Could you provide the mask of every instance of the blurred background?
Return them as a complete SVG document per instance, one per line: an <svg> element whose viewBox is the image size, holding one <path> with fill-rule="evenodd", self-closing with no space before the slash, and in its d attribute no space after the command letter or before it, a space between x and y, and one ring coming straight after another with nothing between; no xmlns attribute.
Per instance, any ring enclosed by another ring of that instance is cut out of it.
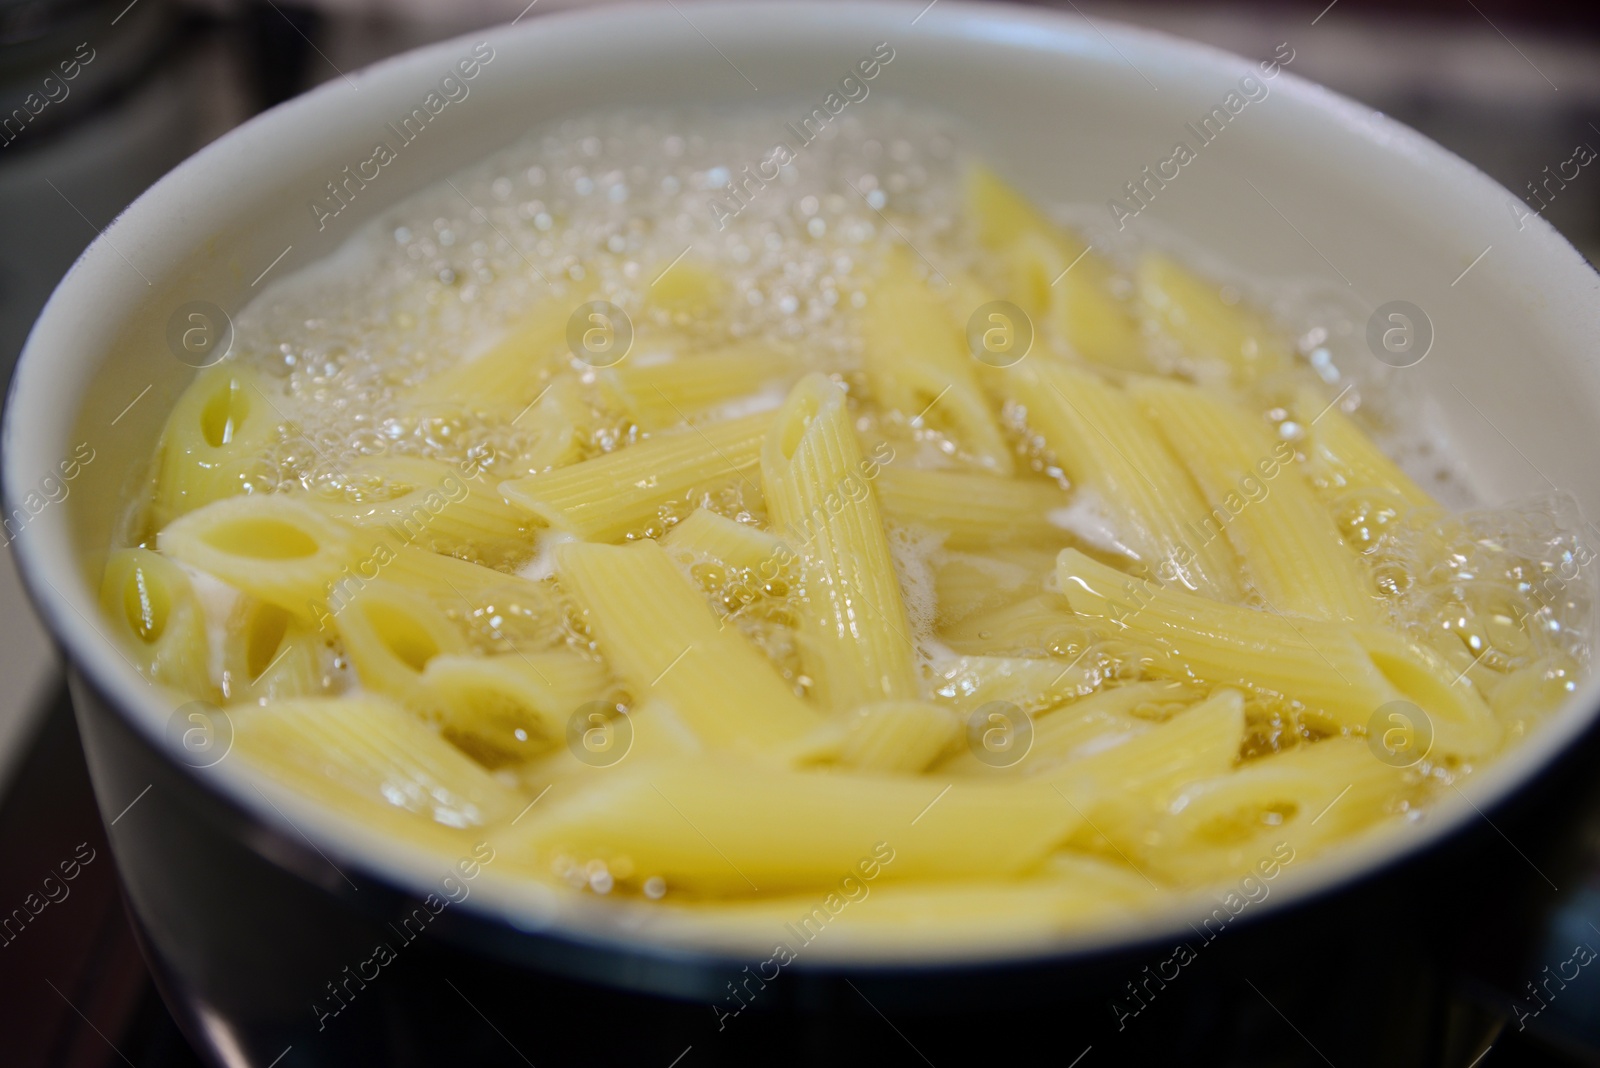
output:
<svg viewBox="0 0 1600 1068"><path fill-rule="evenodd" d="M0 0L0 374L6 381L32 321L79 252L133 199L180 160L257 113L314 86L409 48L503 21L548 19L584 0L72 0ZM1477 165L1549 221L1594 263L1600 263L1600 165L1574 170L1574 151L1600 149L1600 3L1545 0L1262 0L1256 3L1098 2L1045 3L1074 18L1135 23L1253 57L1268 55L1279 41L1293 41L1296 73L1396 117ZM9 1065L196 1064L159 1005L125 924L109 858L86 867L77 906L40 917L40 929L0 960L0 1060ZM62 842L105 848L52 650L20 591L10 554L0 550L0 908L22 900L34 869L48 870ZM1578 1020L1536 1044L1510 1033L1483 1064L1600 1063L1600 1020Z"/></svg>

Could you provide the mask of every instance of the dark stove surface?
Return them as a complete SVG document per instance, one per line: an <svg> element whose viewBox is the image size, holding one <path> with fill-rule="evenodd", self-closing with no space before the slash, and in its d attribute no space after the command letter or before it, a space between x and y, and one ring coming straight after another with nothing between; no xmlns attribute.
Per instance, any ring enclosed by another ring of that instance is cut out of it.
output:
<svg viewBox="0 0 1600 1068"><path fill-rule="evenodd" d="M0 972L0 1063L17 1068L99 1068L125 1064L145 1068L199 1068L203 1063L177 1029L155 989L130 926L64 686L60 688L0 808Z"/></svg>

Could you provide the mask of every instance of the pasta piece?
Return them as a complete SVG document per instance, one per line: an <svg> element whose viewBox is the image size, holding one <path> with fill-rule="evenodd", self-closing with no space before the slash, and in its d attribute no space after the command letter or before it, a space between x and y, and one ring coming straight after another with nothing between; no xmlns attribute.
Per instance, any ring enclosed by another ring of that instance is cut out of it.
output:
<svg viewBox="0 0 1600 1068"><path fill-rule="evenodd" d="M346 498L328 502L328 513L353 526L381 531L396 545L410 545L440 553L463 553L492 565L512 562L526 554L532 543L534 524L526 512L505 502L481 477L464 476L455 464L413 457L388 456L363 459L348 467Z"/></svg>
<svg viewBox="0 0 1600 1068"><path fill-rule="evenodd" d="M214 688L209 669L210 657L209 641L204 612L188 578L176 564L149 550L136 548L114 551L108 560L100 591L100 605L117 641L132 658L137 670L149 680L191 694L208 695Z"/></svg>
<svg viewBox="0 0 1600 1068"><path fill-rule="evenodd" d="M640 877L661 877L669 888L715 895L748 895L833 884L860 861L877 857L887 880L963 879L978 871L999 878L1031 868L1080 822L1061 796L1044 784L957 784L942 793L937 783L914 777L787 771L707 760L684 760L665 765L619 768L576 796L551 801L542 814L502 836L507 862L545 876L560 856L583 866L595 859L611 867L624 856Z"/></svg>
<svg viewBox="0 0 1600 1068"><path fill-rule="evenodd" d="M1148 868L1180 884L1194 885L1248 872L1255 863L1274 854L1304 855L1389 817L1401 802L1414 797L1418 788L1407 784L1400 770L1374 759L1363 740L1333 738L1255 760L1232 772L1192 783L1179 792L1162 814L1128 845Z"/></svg>
<svg viewBox="0 0 1600 1068"><path fill-rule="evenodd" d="M1082 358L1133 371L1146 368L1147 361L1134 310L1115 293L1115 268L1095 251L1056 224L986 166L972 166L966 175L966 211L983 246L1001 255L1006 266L1008 293L1029 315L1047 326Z"/></svg>
<svg viewBox="0 0 1600 1068"><path fill-rule="evenodd" d="M438 654L428 660L421 683L442 715L442 736L487 767L495 768L527 760L562 742L570 718L605 688L610 676L602 664L569 652L483 657Z"/></svg>
<svg viewBox="0 0 1600 1068"><path fill-rule="evenodd" d="M1008 271L1007 294L1038 322L1044 323L1076 353L1092 361L1127 369L1143 369L1146 365L1143 341L1131 308L1112 292L1116 274L1111 265L1087 246L1049 220L1038 209L986 167L970 167L966 183L966 208L981 243L1004 258Z"/></svg>
<svg viewBox="0 0 1600 1068"><path fill-rule="evenodd" d="M995 701L1009 702L1026 711L1038 711L1088 693L1093 689L1096 681L1090 669L1064 660L995 656L961 656L937 663L932 667L934 699L964 712Z"/></svg>
<svg viewBox="0 0 1600 1068"><path fill-rule="evenodd" d="M523 788L536 796L548 787L561 792L554 797L564 798L624 771L705 757L706 749L673 706L656 697L627 708L604 700L582 705L575 740L571 723L566 727L567 743L516 769Z"/></svg>
<svg viewBox="0 0 1600 1068"><path fill-rule="evenodd" d="M1241 596L1233 556L1225 539L1208 537L1201 523L1211 514L1191 478L1126 394L1089 371L1041 361L1006 371L1006 392L1026 407L1029 426L1040 433L1079 495L1111 518L1114 537L1147 568L1164 579L1173 578L1187 588L1218 600L1237 601Z"/></svg>
<svg viewBox="0 0 1600 1068"><path fill-rule="evenodd" d="M1431 717L1435 747L1439 753L1466 757L1486 753L1499 742L1501 731L1491 712L1473 692L1442 679L1438 662L1418 646L1371 628L1352 629L1316 620L1293 621L1270 612L1216 603L1130 576L1068 549L1061 552L1057 582L1075 612L1102 620L1145 641L1157 655L1150 661L1150 669L1178 677L1192 677L1223 685L1266 689L1303 704L1311 721L1330 731L1363 730L1382 705L1410 699Z"/></svg>
<svg viewBox="0 0 1600 1068"><path fill-rule="evenodd" d="M1201 389L1175 382L1145 379L1129 387L1133 396L1199 485L1212 509L1202 523L1209 537L1224 533L1245 567L1251 588L1274 609L1305 617L1375 623L1378 613L1371 579L1293 462L1294 448L1289 442L1274 442L1266 429Z"/></svg>
<svg viewBox="0 0 1600 1068"><path fill-rule="evenodd" d="M797 639L805 669L825 706L842 711L875 701L913 699L919 696L909 623L875 495L849 418L843 391L824 376L813 373L794 388L767 437L761 457L762 479L773 525L799 555L805 592L799 607L801 622Z"/></svg>
<svg viewBox="0 0 1600 1068"><path fill-rule="evenodd" d="M1514 737L1525 734L1537 717L1550 713L1567 701L1575 688L1574 679L1582 676L1580 664L1565 653L1541 658L1503 675L1496 673L1491 674L1486 698L1497 715L1507 728L1507 734Z"/></svg>
<svg viewBox="0 0 1600 1068"><path fill-rule="evenodd" d="M1055 552L1045 550L1017 550L1013 548L1000 555L982 555L959 552L942 552L934 555L929 563L933 578L936 607L936 626L942 629L951 627L978 612L1023 600L1042 588L1047 577L1054 573Z"/></svg>
<svg viewBox="0 0 1600 1068"><path fill-rule="evenodd" d="M794 377L794 363L767 346L757 343L742 343L703 353L648 363L626 362L603 373L633 420L648 432L676 426L721 406L736 406L747 413L756 405L774 409L782 402L782 387Z"/></svg>
<svg viewBox="0 0 1600 1068"><path fill-rule="evenodd" d="M1183 786L1231 772L1237 760L1244 734L1243 700L1237 691L1223 690L1156 727L1140 724L1086 743L1081 750L1088 752L1048 773L1085 817L1085 825L1075 831L1069 844L1081 849L1126 857L1150 822L1166 810Z"/></svg>
<svg viewBox="0 0 1600 1068"><path fill-rule="evenodd" d="M838 762L859 771L915 774L925 769L957 735L958 723L951 711L925 702L897 701L864 705L850 717Z"/></svg>
<svg viewBox="0 0 1600 1068"><path fill-rule="evenodd" d="M828 945L837 949L902 951L936 936L940 950L961 947L992 951L998 943L1037 944L1040 938L1090 923L1132 919L1139 909L1154 904L1159 891L1134 872L1082 854L1062 853L1050 857L1048 872L1011 882L992 880L923 884L879 883L857 875L833 882L831 895L801 894L666 907L689 917L713 920L716 931L740 935L761 946L774 939L795 956L826 929Z"/></svg>
<svg viewBox="0 0 1600 1068"><path fill-rule="evenodd" d="M536 435L530 446L516 460L517 468L530 474L568 465L581 459L584 440L594 427L596 416L584 393L579 375L569 370L556 373L536 399L513 417L512 423L520 429L525 428Z"/></svg>
<svg viewBox="0 0 1600 1068"><path fill-rule="evenodd" d="M263 703L272 700L319 696L325 691L330 673L329 650L325 641L280 606L242 596L227 626L223 644L221 690L225 700Z"/></svg>
<svg viewBox="0 0 1600 1068"><path fill-rule="evenodd" d="M408 391L411 404L420 410L462 408L496 417L515 417L540 395L542 387L570 356L566 336L569 315L585 301L582 295L570 294L563 299L547 299L480 354L467 358L432 376Z"/></svg>
<svg viewBox="0 0 1600 1068"><path fill-rule="evenodd" d="M489 627L491 639L504 637L517 644L549 639L549 632L561 623L562 605L552 586L467 561L403 545L386 554L381 576L387 581L421 592L448 614L465 622L479 620Z"/></svg>
<svg viewBox="0 0 1600 1068"><path fill-rule="evenodd" d="M1053 772L1069 761L1129 739L1152 729L1152 721L1134 716L1135 710L1149 708L1163 709L1193 703L1204 693L1182 683L1167 681L1145 681L1097 690L1072 699L1072 694L1037 711L1016 701L1024 710L1031 711L1031 736L1025 753L1012 765L996 765L979 759L970 749L959 752L939 764L939 771L957 775L1030 775Z"/></svg>
<svg viewBox="0 0 1600 1068"><path fill-rule="evenodd" d="M530 477L502 482L499 489L505 499L545 521L552 527L590 541L616 541L657 521L661 507L694 491L746 479L759 462L763 440L775 414L766 412L720 423L665 433L595 458Z"/></svg>
<svg viewBox="0 0 1600 1068"><path fill-rule="evenodd" d="M467 650L462 635L426 597L400 586L380 580L368 584L350 603L333 616L333 623L350 663L365 688L424 711L434 708L433 696L424 684L424 670L432 659L444 654L460 654Z"/></svg>
<svg viewBox="0 0 1600 1068"><path fill-rule="evenodd" d="M942 544L950 550L981 549L1014 544L1060 546L1069 538L1052 520L1052 515L1068 505L1069 496L1047 482L951 472L919 470L885 466L875 483L885 515L896 524L923 526L946 535Z"/></svg>
<svg viewBox="0 0 1600 1068"><path fill-rule="evenodd" d="M378 819L392 826L403 812L410 826L424 820L457 830L478 827L512 818L525 804L518 795L444 741L433 730L391 702L375 696L284 701L232 713L235 748L244 759L305 794L357 818Z"/></svg>
<svg viewBox="0 0 1600 1068"><path fill-rule="evenodd" d="M178 400L166 422L158 447L156 484L151 518L157 530L176 518L210 502L248 492L248 478L264 464L264 452L277 440L280 420L256 372L230 361L202 370Z"/></svg>
<svg viewBox="0 0 1600 1068"><path fill-rule="evenodd" d="M675 709L708 749L746 748L768 753L797 742L818 725L817 717L794 693L768 661L736 629L722 625L698 591L654 541L643 541L622 548L576 543L561 546L556 553L557 574L563 588L583 607L583 619L607 660L636 698L659 697Z"/></svg>
<svg viewBox="0 0 1600 1068"><path fill-rule="evenodd" d="M915 272L908 253L896 249L887 256L862 317L861 327L866 373L875 398L883 407L898 411L915 425L929 426L947 435L972 455L980 465L997 474L1009 475L1013 468L1012 455L978 385L961 326L951 320L941 300Z"/></svg>
<svg viewBox="0 0 1600 1068"><path fill-rule="evenodd" d="M941 631L940 637L953 651L973 656L1009 656L1042 658L1052 656L1075 657L1096 638L1095 632L1085 621L1075 617L1064 600L1056 594L1041 594L994 610L979 612Z"/></svg>
<svg viewBox="0 0 1600 1068"><path fill-rule="evenodd" d="M319 618L336 582L349 579L350 568L376 570L381 544L365 557L356 533L299 498L273 493L218 500L176 520L160 532L156 545L165 554L217 577L225 583L305 619Z"/></svg>
<svg viewBox="0 0 1600 1068"><path fill-rule="evenodd" d="M749 524L738 522L703 508L699 508L671 529L663 540L664 545L675 552L687 552L699 557L708 557L730 567L742 569L758 569L782 550L781 540L771 533Z"/></svg>
<svg viewBox="0 0 1600 1068"><path fill-rule="evenodd" d="M1237 690L1223 689L1152 729L1126 733L1119 744L1104 745L1051 773L1052 778L1072 800L1104 825L1107 811L1162 808L1169 797L1185 784L1231 771L1238 758L1244 735L1243 698Z"/></svg>
<svg viewBox="0 0 1600 1068"><path fill-rule="evenodd" d="M466 630L473 645L493 653L536 652L562 643L564 606L552 583L532 580L450 557L406 546L391 550L385 544L375 561L382 564L366 578L356 573L338 584L318 620L323 627L331 626L331 617L353 601L374 577L425 596L439 612Z"/></svg>
<svg viewBox="0 0 1600 1068"><path fill-rule="evenodd" d="M648 288L645 301L647 307L666 311L675 325L688 326L696 321L714 317L727 302L729 287L726 279L711 265L689 258L662 265L652 271L653 280Z"/></svg>
<svg viewBox="0 0 1600 1068"><path fill-rule="evenodd" d="M1183 352L1199 360L1217 363L1228 369L1236 383L1252 383L1284 366L1290 359L1289 347L1267 321L1241 305L1225 303L1222 286L1201 279L1165 255L1154 253L1144 256L1135 272L1138 301L1149 320Z"/></svg>
<svg viewBox="0 0 1600 1068"><path fill-rule="evenodd" d="M1380 492L1401 503L1402 509L1433 517L1441 511L1439 504L1381 450L1336 403L1326 403L1311 387L1301 387L1292 400L1291 411L1306 435L1301 447L1308 455L1308 473L1323 489Z"/></svg>

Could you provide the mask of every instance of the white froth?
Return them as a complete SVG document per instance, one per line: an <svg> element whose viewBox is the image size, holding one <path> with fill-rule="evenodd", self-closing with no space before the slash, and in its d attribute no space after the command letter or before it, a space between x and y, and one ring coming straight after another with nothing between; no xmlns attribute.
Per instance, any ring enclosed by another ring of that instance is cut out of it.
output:
<svg viewBox="0 0 1600 1068"><path fill-rule="evenodd" d="M209 573L186 563L174 560L187 577L203 615L208 647L208 672L213 683L220 687L222 682L230 620L237 609L242 592Z"/></svg>
<svg viewBox="0 0 1600 1068"><path fill-rule="evenodd" d="M1094 492L1085 487L1077 487L1070 505L1052 510L1047 514L1048 521L1054 526L1073 535L1085 543L1101 550L1122 555L1132 560L1138 560L1138 554L1121 540L1111 517L1104 504Z"/></svg>

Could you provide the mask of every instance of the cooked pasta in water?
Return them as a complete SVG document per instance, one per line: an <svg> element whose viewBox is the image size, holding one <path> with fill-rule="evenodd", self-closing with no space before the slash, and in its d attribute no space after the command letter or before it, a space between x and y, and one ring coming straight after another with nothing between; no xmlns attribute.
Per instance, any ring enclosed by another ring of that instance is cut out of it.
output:
<svg viewBox="0 0 1600 1068"><path fill-rule="evenodd" d="M825 902L840 944L1050 935L1129 915L1312 859L1349 839L1423 818L1431 801L1521 737L1571 692L1587 666L1591 571L1570 505L1555 497L1513 508L1450 510L1437 456L1393 460L1403 407L1333 313L1185 266L1186 257L1066 228L969 153L952 124L879 100L765 167L782 115L606 115L545 130L351 233L344 253L281 282L240 315L233 353L198 374L175 404L102 590L109 621L148 679L224 709L234 735L232 756L354 818L436 850L489 840L497 874L542 897L603 899L639 914L765 938Z"/></svg>

